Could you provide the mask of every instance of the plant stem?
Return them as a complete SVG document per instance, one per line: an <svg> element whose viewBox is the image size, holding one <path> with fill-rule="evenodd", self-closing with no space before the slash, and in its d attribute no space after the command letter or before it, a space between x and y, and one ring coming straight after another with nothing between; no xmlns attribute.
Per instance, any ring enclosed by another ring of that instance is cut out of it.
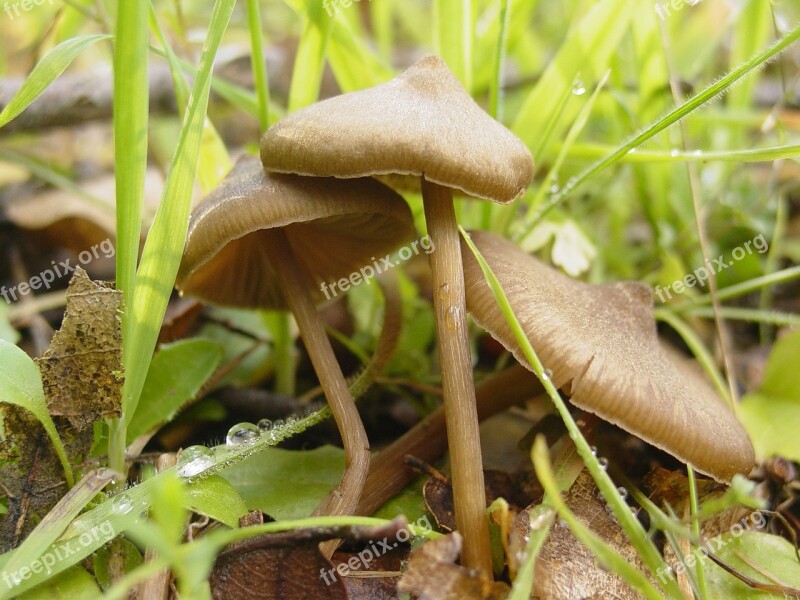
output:
<svg viewBox="0 0 800 600"><path fill-rule="evenodd" d="M364 427L339 365L335 357L323 323L308 293L309 284L303 268L293 255L286 233L281 229L263 231L263 239L270 255L276 257L273 262L282 292L291 311L294 315L308 354L325 392L329 406L342 438L345 454L345 470L340 484L316 509L315 514L340 515L353 514L364 486L370 462L369 444Z"/></svg>
<svg viewBox="0 0 800 600"><path fill-rule="evenodd" d="M435 249L430 255L430 260L434 287L433 301L436 319L448 444L450 454L456 526L465 539L462 560L466 567L479 570L487 580L492 572L488 526L485 514L486 505L477 411L467 327L463 269L459 236L451 189L423 180L422 185L424 207L428 231Z"/></svg>

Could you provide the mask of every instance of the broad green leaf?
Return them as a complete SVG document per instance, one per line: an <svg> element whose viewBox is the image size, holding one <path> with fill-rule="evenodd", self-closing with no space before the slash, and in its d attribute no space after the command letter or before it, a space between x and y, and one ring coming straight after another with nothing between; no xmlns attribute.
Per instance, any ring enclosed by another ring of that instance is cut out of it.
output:
<svg viewBox="0 0 800 600"><path fill-rule="evenodd" d="M223 523L232 528L239 527L239 519L247 513L248 508L244 501L234 487L223 477L216 475L198 481L187 489L187 508L199 514L207 516Z"/></svg>
<svg viewBox="0 0 800 600"><path fill-rule="evenodd" d="M93 35L72 38L63 42L48 52L34 68L20 88L0 114L0 128L12 120L21 113L59 76L67 69L72 62L84 49L101 40L111 38L107 35Z"/></svg>
<svg viewBox="0 0 800 600"><path fill-rule="evenodd" d="M310 515L314 509L340 481L344 465L343 450L330 446L325 446L309 451L293 451L271 448L226 470L223 475L240 494L250 509L257 508L277 520L301 518Z"/></svg>
<svg viewBox="0 0 800 600"><path fill-rule="evenodd" d="M797 384L797 366L800 362L800 331L796 331L778 340L774 345L765 370L762 385L756 393L745 395L739 410L740 417L753 442L758 458L763 459L773 455L779 455L792 460L800 460L800 442L796 434L800 425L800 388Z"/></svg>
<svg viewBox="0 0 800 600"><path fill-rule="evenodd" d="M143 560L142 554L136 546L128 540L120 537L116 539L109 545L103 546L94 553L92 565L96 578L104 589L114 584L111 560L118 561L120 555L122 558L122 565L125 573L129 573L137 567L142 564Z"/></svg>
<svg viewBox="0 0 800 600"><path fill-rule="evenodd" d="M19 596L18 600L97 600L102 594L95 578L82 567L73 567L34 589Z"/></svg>
<svg viewBox="0 0 800 600"><path fill-rule="evenodd" d="M190 339L162 346L154 357L149 369L142 391L140 402L128 428L128 442L172 420L182 406L191 401L220 364L224 354L222 346L214 341L200 339Z"/></svg>
<svg viewBox="0 0 800 600"><path fill-rule="evenodd" d="M22 407L28 410L40 421L53 444L56 452L64 468L68 483L71 487L74 482L72 471L65 449L47 408L40 373L34 361L21 349L5 340L0 339L0 402L4 402Z"/></svg>
<svg viewBox="0 0 800 600"><path fill-rule="evenodd" d="M774 585L777 580L784 585L796 589L800 588L800 564L795 554L794 546L788 541L781 537L756 531L744 531L737 529L731 533L708 541L702 548L712 549L719 558L745 576L768 585ZM709 587L709 598L724 598L728 600L772 600L785 597L781 592L756 590L724 571L708 559L704 559L704 567ZM697 549L694 556L698 559L702 557L702 553Z"/></svg>
<svg viewBox="0 0 800 600"><path fill-rule="evenodd" d="M4 302L0 302L0 340L4 340L13 344L19 341L20 336L16 329L14 329L8 319L9 305Z"/></svg>

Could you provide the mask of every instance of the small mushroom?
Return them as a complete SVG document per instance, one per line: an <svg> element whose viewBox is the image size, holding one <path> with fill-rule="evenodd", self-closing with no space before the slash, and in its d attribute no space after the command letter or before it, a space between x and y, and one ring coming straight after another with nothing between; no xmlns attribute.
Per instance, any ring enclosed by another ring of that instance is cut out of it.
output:
<svg viewBox="0 0 800 600"><path fill-rule="evenodd" d="M453 190L498 203L509 203L521 195L533 177L533 162L530 152L518 138L479 107L440 58L431 55L418 61L398 77L377 87L328 99L285 117L266 132L261 141L261 158L268 171L343 178L386 175L414 175L422 178L422 193L428 232L435 248L430 257L433 279L435 308L457 527L464 536L464 565L491 573L479 435L466 318L460 244L453 202Z"/></svg>
<svg viewBox="0 0 800 600"><path fill-rule="evenodd" d="M115 178L112 173L81 184L82 194L62 189L49 189L33 196L9 199L4 208L6 215L18 227L38 233L50 243L69 248L79 253L103 242L108 239L114 241L116 237L115 206ZM159 202L163 184L163 176L155 169L147 169L144 188L145 196L142 235L146 233Z"/></svg>
<svg viewBox="0 0 800 600"><path fill-rule="evenodd" d="M473 232L470 236L497 277L526 334L555 386L568 393L573 404L614 424L720 481L727 482L737 473L749 473L755 462L754 450L747 434L729 407L698 374L659 341L653 312L651 287L639 282L622 282L593 285L569 278L527 254L511 242L491 233ZM465 245L465 273L467 305L475 320L505 346L523 365L527 363L495 301L478 264Z"/></svg>
<svg viewBox="0 0 800 600"><path fill-rule="evenodd" d="M352 514L362 491L369 465L369 443L356 407L314 304L325 299L321 284L356 274L367 264L413 236L414 230L410 211L401 197L377 181L368 178L348 181L281 175L269 177L256 157L247 157L240 160L226 179L192 212L184 255L176 284L180 290L216 304L255 308L290 309L294 315L308 354L318 375L343 441L346 465L342 481L318 509L318 513L336 515Z"/></svg>

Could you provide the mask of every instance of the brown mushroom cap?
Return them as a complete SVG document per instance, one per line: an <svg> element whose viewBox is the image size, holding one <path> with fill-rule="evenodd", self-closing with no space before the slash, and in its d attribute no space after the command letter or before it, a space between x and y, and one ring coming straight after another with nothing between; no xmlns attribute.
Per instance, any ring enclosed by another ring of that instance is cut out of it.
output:
<svg viewBox="0 0 800 600"><path fill-rule="evenodd" d="M517 137L478 106L439 57L429 56L420 60L399 76L384 84L365 90L334 97L288 115L267 131L261 140L261 158L268 171L345 178L393 174L412 174L449 188L459 189L470 195L500 203L511 202L523 193L533 177L533 162L530 152Z"/></svg>
<svg viewBox="0 0 800 600"><path fill-rule="evenodd" d="M662 346L657 335L650 287L640 282L622 282L600 285L593 285L571 279L527 254L510 241L486 232L472 232L471 237L497 277L526 334L546 369L550 369L552 382L570 394L572 403L624 429L720 481L728 481L737 473L748 473L755 463L753 447L745 431L726 403L718 397L705 380ZM475 320L505 346L524 366L528 364L500 312L477 262L464 245L465 274L467 305Z"/></svg>
<svg viewBox="0 0 800 600"><path fill-rule="evenodd" d="M81 184L83 191L92 196L96 202L73 192L61 189L50 189L32 196L10 199L4 207L4 212L17 227L37 232L50 242L80 252L106 240L116 238L115 202L115 177L111 173ZM148 169L145 174L142 236L146 233L159 202L163 185L163 178L157 169Z"/></svg>
<svg viewBox="0 0 800 600"><path fill-rule="evenodd" d="M321 283L330 284L378 261L394 248L415 236L411 212L402 198L385 186L372 179L344 180L284 175L268 176L257 157L245 157L239 161L228 176L192 213L184 255L177 281L178 289L213 303L240 307L286 309L286 304L276 281L271 262L282 258L269 255L259 240L259 231L283 226L294 255L314 280L315 287L309 291L316 302L327 299L320 288Z"/></svg>

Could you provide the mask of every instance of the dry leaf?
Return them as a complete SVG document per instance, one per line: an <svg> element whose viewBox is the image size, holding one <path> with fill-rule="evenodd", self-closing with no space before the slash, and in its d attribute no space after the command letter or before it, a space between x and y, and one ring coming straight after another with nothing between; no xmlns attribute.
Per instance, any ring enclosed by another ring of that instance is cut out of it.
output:
<svg viewBox="0 0 800 600"><path fill-rule="evenodd" d="M472 574L465 568L455 564L462 547L462 537L456 532L437 539L429 541L411 552L407 570L398 584L398 591L412 593L421 600L483 600L482 585L480 578Z"/></svg>
<svg viewBox="0 0 800 600"><path fill-rule="evenodd" d="M614 573L603 569L589 550L577 540L566 525L562 526L557 523L553 527L536 563L533 598L552 600L638 600L639 596L624 580ZM644 573L646 568L615 519L607 510L607 506L588 472L584 470L575 482L565 497L566 504L586 526L623 556L628 562Z"/></svg>
<svg viewBox="0 0 800 600"><path fill-rule="evenodd" d="M91 426L93 421L120 415L121 393L123 380L121 323L122 293L108 285L91 281L83 270L78 266L67 290L67 307L61 328L54 336L50 347L37 362L41 371L44 390L51 415L66 416L75 429L82 430Z"/></svg>

